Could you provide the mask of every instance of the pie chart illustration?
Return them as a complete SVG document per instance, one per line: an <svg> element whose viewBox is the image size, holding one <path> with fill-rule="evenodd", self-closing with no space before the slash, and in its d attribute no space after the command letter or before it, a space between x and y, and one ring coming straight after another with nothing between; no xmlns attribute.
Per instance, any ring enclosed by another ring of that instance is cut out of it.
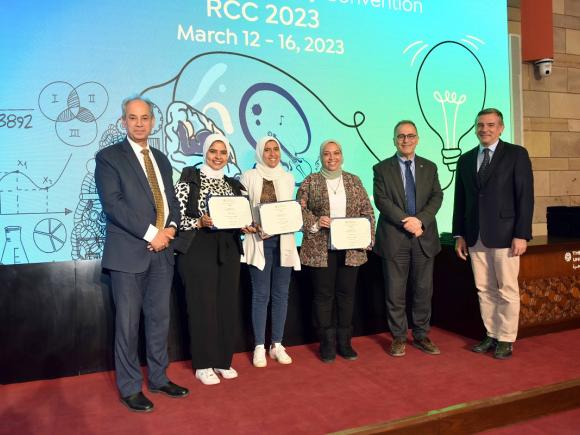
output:
<svg viewBox="0 0 580 435"><path fill-rule="evenodd" d="M42 220L37 223L34 229L33 234L34 241L38 249L46 253L52 253L60 250L65 244L67 237L67 233L65 225L60 220L53 218L48 218Z"/></svg>

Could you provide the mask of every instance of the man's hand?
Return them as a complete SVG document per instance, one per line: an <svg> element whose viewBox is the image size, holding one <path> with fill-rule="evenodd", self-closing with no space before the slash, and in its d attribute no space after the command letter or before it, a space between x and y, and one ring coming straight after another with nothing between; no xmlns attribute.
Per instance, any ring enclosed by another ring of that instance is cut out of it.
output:
<svg viewBox="0 0 580 435"><path fill-rule="evenodd" d="M416 237L420 237L415 234L419 231L420 231L422 235L422 222L418 219L416 217L411 216L407 217L401 221L403 224L403 228L408 232L412 234Z"/></svg>
<svg viewBox="0 0 580 435"><path fill-rule="evenodd" d="M456 238L455 247L455 251L458 257L463 260L467 260L468 252L466 242L464 238L460 236L460 237Z"/></svg>
<svg viewBox="0 0 580 435"><path fill-rule="evenodd" d="M419 238L423 233L423 232L422 228L419 228L418 230L413 233L413 235L415 238Z"/></svg>
<svg viewBox="0 0 580 435"><path fill-rule="evenodd" d="M527 241L524 239L517 238L513 238L512 240L511 249L511 254L514 256L518 256L522 255L526 252L527 246Z"/></svg>
<svg viewBox="0 0 580 435"><path fill-rule="evenodd" d="M159 252L165 249L169 246L170 241L174 238L175 232L174 228L166 228L162 230L159 230L157 234L153 240L149 243L148 248L151 251Z"/></svg>
<svg viewBox="0 0 580 435"><path fill-rule="evenodd" d="M163 229L163 231L167 236L170 240L172 240L174 239L176 234L176 230L175 227L171 226Z"/></svg>

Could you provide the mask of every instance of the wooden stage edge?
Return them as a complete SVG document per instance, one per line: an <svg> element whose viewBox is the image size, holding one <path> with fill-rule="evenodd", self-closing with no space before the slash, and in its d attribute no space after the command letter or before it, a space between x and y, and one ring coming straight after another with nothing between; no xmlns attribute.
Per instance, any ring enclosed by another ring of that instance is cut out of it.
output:
<svg viewBox="0 0 580 435"><path fill-rule="evenodd" d="M469 434L516 423L554 413L566 411L580 406L580 378L485 399L459 404L401 419L342 431L335 433L340 435L361 434L406 434L411 435L418 434L427 435L444 434L448 435Z"/></svg>

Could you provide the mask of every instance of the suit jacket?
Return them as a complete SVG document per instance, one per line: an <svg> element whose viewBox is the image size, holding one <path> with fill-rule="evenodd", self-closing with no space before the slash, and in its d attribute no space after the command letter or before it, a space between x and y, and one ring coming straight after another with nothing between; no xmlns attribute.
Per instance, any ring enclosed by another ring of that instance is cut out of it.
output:
<svg viewBox="0 0 580 435"><path fill-rule="evenodd" d="M456 175L453 221L453 235L464 237L468 246L473 246L477 241L479 235L484 245L489 248L510 248L513 238L532 239L531 231L534 199L533 188L533 175L530 160L526 149L500 140L493 155L485 180L480 185L477 175L477 158L479 147L474 148L461 156L459 160Z"/></svg>
<svg viewBox="0 0 580 435"><path fill-rule="evenodd" d="M373 166L374 179L373 186L375 204L380 213L377 227L374 251L377 255L387 259L392 258L398 251L402 245L412 237L403 227L401 220L407 217L405 193L397 154ZM420 246L427 257L434 257L441 249L435 216L442 204L443 195L438 178L436 166L433 162L415 155L416 216L423 223L423 233L418 239Z"/></svg>
<svg viewBox="0 0 580 435"><path fill-rule="evenodd" d="M96 156L95 180L100 200L107 219L107 232L102 260L102 268L131 273L138 273L147 270L152 255L164 255L170 264L174 262L172 246L158 253L150 252L147 248L148 242L143 238L150 224L155 226L156 216L154 198L145 173L127 139L121 142L99 151ZM165 226L172 222L179 223L179 207L173 187L172 168L166 156L156 149L150 148L162 177L169 210Z"/></svg>
<svg viewBox="0 0 580 435"><path fill-rule="evenodd" d="M329 229L322 228L314 234L308 230L318 221L320 216L330 216L330 210L328 190L326 180L320 173L313 173L303 181L297 192L297 199L302 206L303 230L304 235L300 252L300 259L302 264L312 267L328 267ZM367 194L360 180L356 175L342 171L346 200L346 217L366 217L370 219L371 231L374 226L374 212ZM367 262L367 255L364 249L358 250L347 250L345 256L345 266L359 266Z"/></svg>

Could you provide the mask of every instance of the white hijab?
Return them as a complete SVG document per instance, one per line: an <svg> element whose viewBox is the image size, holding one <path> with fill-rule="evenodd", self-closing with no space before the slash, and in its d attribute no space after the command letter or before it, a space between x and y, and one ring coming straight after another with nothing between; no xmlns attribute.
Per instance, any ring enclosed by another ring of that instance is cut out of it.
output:
<svg viewBox="0 0 580 435"><path fill-rule="evenodd" d="M229 159L231 152L231 147L226 137L221 134L217 133L213 133L208 136L205 140L203 146L203 150L204 162L200 169L201 172L205 174L209 178L220 179L224 177L224 171L225 165L221 170L216 170L210 167L207 163L207 154L211 146L215 142L220 141L224 143L227 151L227 155L226 159Z"/></svg>
<svg viewBox="0 0 580 435"><path fill-rule="evenodd" d="M267 136L261 138L256 145L256 168L261 177L267 180L272 181L276 180L283 176L285 172L280 162L273 168L269 167L266 163L263 158L264 149L267 143L271 141L275 142L281 149L280 143L273 137Z"/></svg>

